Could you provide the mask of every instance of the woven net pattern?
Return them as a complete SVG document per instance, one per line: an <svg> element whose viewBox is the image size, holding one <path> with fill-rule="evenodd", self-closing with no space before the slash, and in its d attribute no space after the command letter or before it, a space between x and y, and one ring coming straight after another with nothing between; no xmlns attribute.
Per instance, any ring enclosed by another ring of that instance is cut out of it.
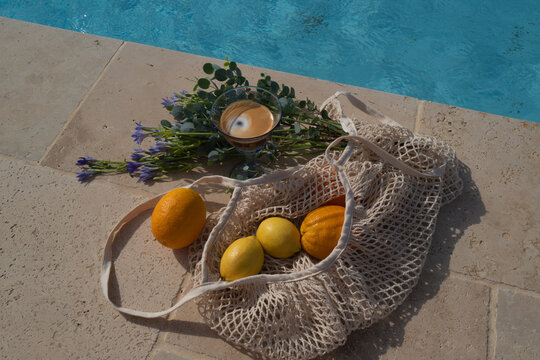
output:
<svg viewBox="0 0 540 360"><path fill-rule="evenodd" d="M461 192L462 183L458 173L458 161L453 150L435 139L416 135L404 128L385 125L356 124L357 133L382 148L404 163L424 173L446 163L444 176L436 178L410 176L381 160L378 156L359 146L343 167L354 193L355 207L347 210L346 216L353 216L353 225L346 248L328 270L299 281L271 283L254 282L206 293L198 299L199 310L207 324L229 342L265 358L278 359L311 359L329 352L345 343L349 333L355 330L365 328L386 317L404 301L418 281L431 241L440 206L453 200ZM304 167L285 179L276 183L244 187L232 216L208 252L207 262L209 281L221 281L219 274L220 257L231 242L238 238L255 234L258 224L267 217L278 216L286 218L299 226L307 213L344 193L344 187L325 157L321 155L308 162ZM290 259L276 259L266 255L262 273L270 274L294 273L311 267L319 262L302 251ZM201 280L201 255L205 240L219 218L219 213L209 217L203 235L191 248L190 260L196 286ZM340 153L332 153L335 159Z"/></svg>

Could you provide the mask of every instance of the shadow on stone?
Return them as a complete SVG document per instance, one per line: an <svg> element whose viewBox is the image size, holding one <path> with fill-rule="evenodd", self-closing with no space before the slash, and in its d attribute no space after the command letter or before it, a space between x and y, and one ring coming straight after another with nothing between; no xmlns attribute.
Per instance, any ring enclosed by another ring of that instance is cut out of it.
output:
<svg viewBox="0 0 540 360"><path fill-rule="evenodd" d="M392 313L385 319L366 329L356 331L350 334L345 345L320 358L326 360L334 359L338 360L359 359L379 359L391 348L399 348L404 342L407 323L421 311L423 305L429 300L436 296L442 283L449 275L449 263L455 245L463 235L464 231L473 224L477 224L486 211L478 189L472 180L470 170L466 165L461 164L461 174L464 184L463 193L451 203L441 208L438 216L436 229L423 271L416 286L406 300ZM443 339L431 339L437 341Z"/></svg>

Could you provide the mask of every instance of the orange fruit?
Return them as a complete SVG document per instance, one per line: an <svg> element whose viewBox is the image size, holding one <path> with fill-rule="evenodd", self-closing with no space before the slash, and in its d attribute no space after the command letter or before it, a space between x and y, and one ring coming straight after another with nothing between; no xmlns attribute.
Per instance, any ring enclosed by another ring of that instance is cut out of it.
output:
<svg viewBox="0 0 540 360"><path fill-rule="evenodd" d="M332 199L326 203L324 204L327 205L338 205L344 207L345 207L346 202L346 198L345 195L341 195L337 197Z"/></svg>
<svg viewBox="0 0 540 360"><path fill-rule="evenodd" d="M310 255L320 260L326 258L332 251L337 244L340 237L344 219L345 208L337 205L330 205L320 207L307 214L302 223L300 228L302 248Z"/></svg>
<svg viewBox="0 0 540 360"><path fill-rule="evenodd" d="M330 180L331 182L322 180L323 175L317 175L317 181L319 184L317 187L317 191L327 190L331 190L338 191L342 186L335 170L332 170L330 174L334 178ZM344 194L331 199L323 205L337 205L345 207L345 195Z"/></svg>
<svg viewBox="0 0 540 360"><path fill-rule="evenodd" d="M164 195L157 203L153 211L151 219L151 226L152 232L158 242L167 247L173 249L178 249L186 247L195 241L200 234L204 226L206 219L206 207L203 200L199 194L192 189L180 188L171 191Z"/></svg>

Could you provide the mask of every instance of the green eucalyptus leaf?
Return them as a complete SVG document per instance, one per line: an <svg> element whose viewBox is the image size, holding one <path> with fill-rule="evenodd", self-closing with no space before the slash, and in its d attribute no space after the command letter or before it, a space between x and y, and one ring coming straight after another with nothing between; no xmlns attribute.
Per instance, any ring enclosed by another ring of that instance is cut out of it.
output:
<svg viewBox="0 0 540 360"><path fill-rule="evenodd" d="M191 122L185 122L180 125L180 131L183 132L189 132L193 131L195 127L193 123Z"/></svg>
<svg viewBox="0 0 540 360"><path fill-rule="evenodd" d="M210 63L205 63L203 66L203 71L207 74L213 74L214 72L214 65Z"/></svg>
<svg viewBox="0 0 540 360"><path fill-rule="evenodd" d="M197 82L197 84L200 88L204 89L208 89L210 86L210 81L206 78L200 78Z"/></svg>
<svg viewBox="0 0 540 360"><path fill-rule="evenodd" d="M226 70L227 77L230 79L235 77L235 76L234 72L230 70Z"/></svg>
<svg viewBox="0 0 540 360"><path fill-rule="evenodd" d="M197 93L197 94L200 98L204 100L205 99L206 99L209 94L209 93L206 92L202 90L199 90Z"/></svg>
<svg viewBox="0 0 540 360"><path fill-rule="evenodd" d="M161 120L160 124L165 128L171 128L172 126L172 124L167 120Z"/></svg>
<svg viewBox="0 0 540 360"><path fill-rule="evenodd" d="M198 102L194 104L193 110L198 113L201 113L205 111L205 108L203 104L199 102Z"/></svg>
<svg viewBox="0 0 540 360"><path fill-rule="evenodd" d="M289 97L294 98L295 98L295 89L291 87L290 90Z"/></svg>
<svg viewBox="0 0 540 360"><path fill-rule="evenodd" d="M248 86L246 78L242 76L238 76L236 79L236 83L239 85L243 85L246 81L246 86Z"/></svg>
<svg viewBox="0 0 540 360"><path fill-rule="evenodd" d="M184 107L180 106L174 106L172 110L171 109L171 113L175 119L178 119L183 117L184 111Z"/></svg>
<svg viewBox="0 0 540 360"><path fill-rule="evenodd" d="M236 79L232 78L232 79L227 80L226 84L228 85L232 85L236 83Z"/></svg>
<svg viewBox="0 0 540 360"><path fill-rule="evenodd" d="M301 131L301 127L299 123L296 123L294 127L294 130L296 134L299 134Z"/></svg>
<svg viewBox="0 0 540 360"><path fill-rule="evenodd" d="M279 84L277 82L273 81L272 81L270 85L272 92L277 93L279 90Z"/></svg>
<svg viewBox="0 0 540 360"><path fill-rule="evenodd" d="M321 113L322 118L325 119L329 119L328 112L326 110L322 110Z"/></svg>
<svg viewBox="0 0 540 360"><path fill-rule="evenodd" d="M303 100L299 102L298 105L299 108L304 108L306 105L306 101Z"/></svg>
<svg viewBox="0 0 540 360"><path fill-rule="evenodd" d="M289 92L289 87L283 84L282 85L282 90L280 94L279 95L280 97L284 97L288 96Z"/></svg>
<svg viewBox="0 0 540 360"><path fill-rule="evenodd" d="M231 61L229 64L229 69L233 71L238 68L237 67L237 66L236 62Z"/></svg>
<svg viewBox="0 0 540 360"><path fill-rule="evenodd" d="M234 70L237 76L242 76L242 72L241 72L240 68L237 68Z"/></svg>
<svg viewBox="0 0 540 360"><path fill-rule="evenodd" d="M211 161L215 161L219 160L219 155L220 155L218 151L217 150L213 150L208 153L208 159Z"/></svg>
<svg viewBox="0 0 540 360"><path fill-rule="evenodd" d="M219 81L223 81L227 80L227 71L224 69L221 68L216 70L214 75L217 80Z"/></svg>

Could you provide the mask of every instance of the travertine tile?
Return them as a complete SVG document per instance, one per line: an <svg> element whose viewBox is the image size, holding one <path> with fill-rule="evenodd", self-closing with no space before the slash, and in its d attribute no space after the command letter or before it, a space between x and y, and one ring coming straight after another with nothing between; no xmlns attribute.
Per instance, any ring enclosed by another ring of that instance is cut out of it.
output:
<svg viewBox="0 0 540 360"><path fill-rule="evenodd" d="M455 201L441 210L431 251L431 260L443 268L536 291L540 291L539 254L539 241L540 225L537 212L540 200L540 158L538 150L540 143L540 124L524 121L427 102L420 130L423 134L432 135L454 147L459 158L468 168L464 174L465 186L464 194Z"/></svg>
<svg viewBox="0 0 540 360"><path fill-rule="evenodd" d="M496 332L496 340L495 359L500 360L519 360L540 359L540 297L534 297L507 290L499 289L497 299Z"/></svg>
<svg viewBox="0 0 540 360"><path fill-rule="evenodd" d="M98 159L121 160L130 159L130 154L137 145L131 137L137 122L150 126L156 126L161 119L173 120L168 112L162 108L161 99L181 90L192 90L194 83L193 78L205 76L201 66L206 62L222 64L224 60L217 60L128 42L119 52L101 79L42 163L47 166L70 171L76 171L75 163L78 157L88 155ZM338 90L352 91L362 96L365 100L412 129L416 113L416 99L337 84L304 77L240 65L245 76L254 84L262 71L271 74L276 81L293 85L297 91L299 97L308 97L318 104ZM140 183L126 175L105 177L108 181L136 187L144 187L153 192L162 192L200 177L205 174L228 174L230 166L218 166L188 174L179 174L174 182L158 183L150 186ZM143 142L144 147L151 147L152 141L148 139ZM343 97L342 101L347 111L349 101Z"/></svg>
<svg viewBox="0 0 540 360"><path fill-rule="evenodd" d="M159 350L152 358L152 360L189 360L189 358L187 358L178 354L171 352L163 350Z"/></svg>
<svg viewBox="0 0 540 360"><path fill-rule="evenodd" d="M102 294L99 281L103 248L109 232L127 211L145 200L146 196L138 190L121 191L115 186L100 181L83 187L70 173L62 173L43 167L25 165L23 162L0 158L0 284L0 316L2 325L0 332L0 354L10 359L145 359L154 343L164 319L142 320L122 316L108 304ZM110 286L113 297L123 305L142 310L160 310L170 306L178 291L184 272L182 254L165 248L150 239L144 216L126 227L118 239L114 250L116 261Z"/></svg>
<svg viewBox="0 0 540 360"><path fill-rule="evenodd" d="M419 283L405 302L392 314L386 319L368 329L353 332L344 346L323 357L324 360L381 359L420 360L427 359L485 359L487 352L486 342L489 289L483 285L451 277L445 279L441 273L427 270L422 275Z"/></svg>
<svg viewBox="0 0 540 360"><path fill-rule="evenodd" d="M31 160L39 160L54 140L79 103L94 83L122 42L118 40L58 29L0 17L0 129L0 153Z"/></svg>

